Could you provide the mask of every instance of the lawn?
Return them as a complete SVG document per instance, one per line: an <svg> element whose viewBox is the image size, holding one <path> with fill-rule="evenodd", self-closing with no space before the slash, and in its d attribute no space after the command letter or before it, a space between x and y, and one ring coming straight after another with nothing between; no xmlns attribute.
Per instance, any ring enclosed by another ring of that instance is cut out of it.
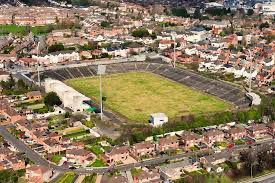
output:
<svg viewBox="0 0 275 183"><path fill-rule="evenodd" d="M108 75L103 77L102 81L103 83L103 94L106 98L104 104L113 111L123 115L132 121L143 122L147 122L151 113L160 112L164 112L170 118L183 115L194 114L194 115L209 112L225 111L229 109L233 106L215 97L204 94L202 92L194 90L188 87L156 75L151 73L135 72L128 72L130 73ZM94 77L92 78L85 78L69 80L66 81L67 84L89 97L97 101L99 100L99 77Z"/></svg>
<svg viewBox="0 0 275 183"><path fill-rule="evenodd" d="M94 162L90 165L88 166L93 167L103 167L107 165L101 160L97 159L96 158L95 162Z"/></svg>
<svg viewBox="0 0 275 183"><path fill-rule="evenodd" d="M103 154L103 152L101 148L101 146L97 145L86 145L86 147L96 155Z"/></svg>
<svg viewBox="0 0 275 183"><path fill-rule="evenodd" d="M75 175L72 173L68 173L66 174L58 180L57 179L57 183L73 183Z"/></svg>
<svg viewBox="0 0 275 183"><path fill-rule="evenodd" d="M56 164L58 164L62 158L62 156L58 155L54 155L51 159L51 161L55 163Z"/></svg>
<svg viewBox="0 0 275 183"><path fill-rule="evenodd" d="M87 130L83 130L75 133L71 133L63 136L64 139L64 137L67 138L71 138L69 139L76 138L81 136L88 135L90 132Z"/></svg>

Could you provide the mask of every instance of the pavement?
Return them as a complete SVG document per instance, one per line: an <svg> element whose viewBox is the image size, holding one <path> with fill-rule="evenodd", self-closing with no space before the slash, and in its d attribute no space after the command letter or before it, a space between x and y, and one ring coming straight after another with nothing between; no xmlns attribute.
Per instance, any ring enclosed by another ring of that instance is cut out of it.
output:
<svg viewBox="0 0 275 183"><path fill-rule="evenodd" d="M83 183L81 182L85 179L85 175L80 175L80 177L79 175L77 179L76 179L74 183Z"/></svg>
<svg viewBox="0 0 275 183"><path fill-rule="evenodd" d="M191 152L179 154L171 156L165 155L148 160L129 164L118 165L113 167L101 167L70 169L66 166L65 165L59 166L56 165L46 160L38 154L35 152L28 146L11 134L9 132L4 126L0 126L0 133L4 138L6 140L19 150L18 151L25 153L26 156L32 161L37 164L52 168L52 169L61 173L72 172L73 172L78 175L88 175L93 173L102 174L106 173L112 170L125 171L127 171L133 168L138 167L144 167L148 166L155 165L166 162L168 160L181 159L179 158L189 157L195 155L201 156L206 154L213 153L214 153L213 150L209 150L206 152ZM247 145L245 144L233 147L233 148L229 150L230 149L223 150L226 151L237 151L250 148L248 147L250 146L254 146L253 149L257 148L261 148L261 145L262 145L271 144L269 143L274 143L274 139L272 139L272 140L260 143L260 145L255 144L251 145Z"/></svg>
<svg viewBox="0 0 275 183"><path fill-rule="evenodd" d="M269 173L271 174L266 175L251 179L252 180L249 180L241 182L242 183L275 183L275 172L273 173Z"/></svg>

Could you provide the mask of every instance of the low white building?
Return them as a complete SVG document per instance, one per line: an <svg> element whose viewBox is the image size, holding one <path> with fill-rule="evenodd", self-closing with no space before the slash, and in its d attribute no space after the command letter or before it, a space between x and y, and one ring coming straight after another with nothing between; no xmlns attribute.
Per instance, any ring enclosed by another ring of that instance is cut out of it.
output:
<svg viewBox="0 0 275 183"><path fill-rule="evenodd" d="M149 122L152 126L156 127L164 125L163 124L168 122L168 117L163 113L152 113L150 116Z"/></svg>
<svg viewBox="0 0 275 183"><path fill-rule="evenodd" d="M62 62L71 61L80 60L80 57L79 53L75 51L69 50L70 51L65 51L55 52L47 54L39 55L38 56L34 55L33 56L34 59L38 60L39 63L43 65L55 64L58 63Z"/></svg>
<svg viewBox="0 0 275 183"><path fill-rule="evenodd" d="M46 80L45 78L45 89L46 93L53 92L57 93L65 108L68 108L75 112L85 111L90 108L90 105L87 104L87 102L90 102L90 98L87 97L60 81L52 79L47 78Z"/></svg>

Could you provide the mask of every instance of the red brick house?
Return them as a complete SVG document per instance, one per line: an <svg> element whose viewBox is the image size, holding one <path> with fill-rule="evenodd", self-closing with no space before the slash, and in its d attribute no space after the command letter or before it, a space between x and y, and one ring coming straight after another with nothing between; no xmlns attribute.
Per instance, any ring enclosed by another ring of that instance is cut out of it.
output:
<svg viewBox="0 0 275 183"><path fill-rule="evenodd" d="M44 166L38 165L31 165L30 167L26 168L25 179L26 179L28 183L38 183L49 182L49 181L53 175L53 170L50 168Z"/></svg>
<svg viewBox="0 0 275 183"><path fill-rule="evenodd" d="M253 125L247 128L247 132L250 137L255 138L260 138L266 136L266 135L268 131L268 129L265 124L257 124Z"/></svg>
<svg viewBox="0 0 275 183"><path fill-rule="evenodd" d="M138 143L133 145L131 149L131 153L135 156L139 157L147 155L151 155L155 153L155 144L154 144L150 141L146 141L144 142Z"/></svg>
<svg viewBox="0 0 275 183"><path fill-rule="evenodd" d="M173 149L178 149L179 147L179 142L177 137L175 136L167 136L169 137L165 137L158 140L158 150L161 151L165 151Z"/></svg>
<svg viewBox="0 0 275 183"><path fill-rule="evenodd" d="M216 142L220 142L224 141L224 133L221 131L214 129L216 130L211 130L207 132L206 132L203 134L205 143L210 144L212 144Z"/></svg>
<svg viewBox="0 0 275 183"><path fill-rule="evenodd" d="M66 156L70 162L75 162L79 164L88 164L95 159L96 156L92 153L91 152L84 149L68 149L70 150L66 150Z"/></svg>
<svg viewBox="0 0 275 183"><path fill-rule="evenodd" d="M144 171L140 173L136 176L134 176L134 183L150 183L148 182L152 183L150 182L155 183L162 183L162 180L160 178L160 174L156 172L151 172L153 171L149 172Z"/></svg>
<svg viewBox="0 0 275 183"><path fill-rule="evenodd" d="M106 153L102 155L103 160L107 163L110 164L115 164L124 160L128 159L130 155L129 153L130 151L128 146L123 146L121 147L117 147L113 148L110 152L106 152Z"/></svg>
<svg viewBox="0 0 275 183"><path fill-rule="evenodd" d="M37 101L42 99L42 95L40 91L30 91L32 92L28 92L26 95L27 98L28 96L28 100L31 101Z"/></svg>
<svg viewBox="0 0 275 183"><path fill-rule="evenodd" d="M231 138L233 140L238 140L246 136L247 135L246 130L247 129L241 128L230 128L232 129L228 130L228 134L229 138Z"/></svg>
<svg viewBox="0 0 275 183"><path fill-rule="evenodd" d="M184 132L181 137L181 140L185 149L189 149L189 148L199 144L202 142L203 142L203 137L195 133L191 132L187 132L189 131L185 132Z"/></svg>
<svg viewBox="0 0 275 183"><path fill-rule="evenodd" d="M14 171L22 169L25 169L25 161L18 158L14 155L11 155L6 158L10 163L11 161L12 167L12 168Z"/></svg>

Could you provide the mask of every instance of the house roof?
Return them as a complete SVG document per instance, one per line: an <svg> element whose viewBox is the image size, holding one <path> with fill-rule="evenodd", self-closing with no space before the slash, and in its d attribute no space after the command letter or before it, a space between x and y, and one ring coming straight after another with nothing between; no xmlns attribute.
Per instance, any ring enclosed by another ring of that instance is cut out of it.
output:
<svg viewBox="0 0 275 183"><path fill-rule="evenodd" d="M47 172L53 170L50 168L45 166L39 165L31 165L28 169L27 167L27 171L37 172L41 172L43 174Z"/></svg>
<svg viewBox="0 0 275 183"><path fill-rule="evenodd" d="M203 157L206 161L208 163L212 163L218 160L225 159L229 159L231 155L229 152L222 152L218 153L215 153L211 155Z"/></svg>
<svg viewBox="0 0 275 183"><path fill-rule="evenodd" d="M238 128L232 128L228 130L229 135L230 134L234 134L241 133L247 131L243 128L242 128L236 127Z"/></svg>
<svg viewBox="0 0 275 183"><path fill-rule="evenodd" d="M108 153L106 154L113 156L114 155L128 153L129 151L129 147L127 146L124 146L120 147L115 147Z"/></svg>
<svg viewBox="0 0 275 183"><path fill-rule="evenodd" d="M253 125L249 127L248 126L248 130L252 131L253 132L264 130L266 130L266 128L267 128L265 124L257 124Z"/></svg>
<svg viewBox="0 0 275 183"><path fill-rule="evenodd" d="M77 156L87 156L91 154L92 153L88 151L83 149L78 149L74 148L76 149L70 149L66 150L66 154L69 154Z"/></svg>
<svg viewBox="0 0 275 183"><path fill-rule="evenodd" d="M0 75L9 75L9 73L5 71L1 70L0 71Z"/></svg>
<svg viewBox="0 0 275 183"><path fill-rule="evenodd" d="M32 92L28 92L27 95L29 97L41 96L41 92L39 91L30 91Z"/></svg>
<svg viewBox="0 0 275 183"><path fill-rule="evenodd" d="M154 147L154 146L151 141L146 141L144 142L138 143L133 145L133 149L143 149L150 148Z"/></svg>
<svg viewBox="0 0 275 183"><path fill-rule="evenodd" d="M215 130L211 130L209 131L204 133L204 136L215 136L224 134L222 131L214 129Z"/></svg>
<svg viewBox="0 0 275 183"><path fill-rule="evenodd" d="M172 143L176 143L178 140L176 136L167 136L169 137L162 138L158 140L159 145L164 145Z"/></svg>
<svg viewBox="0 0 275 183"><path fill-rule="evenodd" d="M183 133L181 137L182 139L186 141L191 140L197 140L201 138L201 136L195 133L186 131L186 132Z"/></svg>

